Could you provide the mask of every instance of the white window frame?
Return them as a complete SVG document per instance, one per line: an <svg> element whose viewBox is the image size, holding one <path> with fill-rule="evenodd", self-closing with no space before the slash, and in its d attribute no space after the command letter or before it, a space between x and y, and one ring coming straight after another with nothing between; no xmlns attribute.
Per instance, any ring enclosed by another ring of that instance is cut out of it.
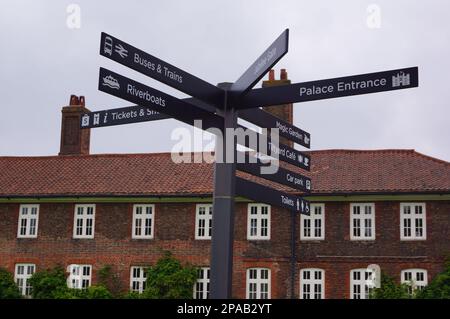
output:
<svg viewBox="0 0 450 319"><path fill-rule="evenodd" d="M413 268L411 269L406 269L401 271L401 283L407 285L409 294L412 295L419 289L422 289L428 285L428 273L426 269ZM423 275L423 280L419 280L418 281L417 276L419 273ZM411 279L407 279L405 275L407 274L405 273L410 273L411 277Z"/></svg>
<svg viewBox="0 0 450 319"><path fill-rule="evenodd" d="M86 289L91 286L92 282L92 265L83 264L72 264L67 267L67 271L69 272L69 275L67 279L67 285L69 288L76 289ZM89 268L89 274L85 276L85 270ZM88 284L84 286L84 284L86 280Z"/></svg>
<svg viewBox="0 0 450 319"><path fill-rule="evenodd" d="M196 210L195 233L195 240L211 240L212 224L212 208L213 208L212 204L196 204ZM198 234L202 228L204 234Z"/></svg>
<svg viewBox="0 0 450 319"><path fill-rule="evenodd" d="M246 274L246 299L271 299L271 269L267 268L248 268ZM262 278L263 273L267 273L267 278ZM256 274L256 278L251 278L251 274ZM267 292L263 292L264 285L267 289ZM251 291L250 287L255 287L255 291ZM265 294L265 296L262 295Z"/></svg>
<svg viewBox="0 0 450 319"><path fill-rule="evenodd" d="M32 288L28 281L35 272L36 270L36 266L35 264L27 263L19 263L15 265L15 269L14 280L22 295L26 297L31 297ZM23 273L19 273L19 268L22 267Z"/></svg>
<svg viewBox="0 0 450 319"><path fill-rule="evenodd" d="M19 210L18 227L17 234L17 238L37 238L38 231L39 213L39 204L29 204L25 205L20 205ZM22 229L26 230L25 231L25 235L21 233ZM33 219L34 221L34 227L31 226ZM30 233L33 228L34 230L34 234ZM32 214L34 210L35 214Z"/></svg>
<svg viewBox="0 0 450 319"><path fill-rule="evenodd" d="M351 203L350 206L350 240L360 241L369 240L376 240L376 223L375 225L376 220L375 216L376 214L375 207L375 203ZM354 234L354 223L357 219L359 222L360 234L359 236ZM366 234L366 229L369 229L366 225L366 221L370 221L371 225L370 229L371 233L369 237ZM355 214L354 209L355 207L359 207L360 214ZM370 215L366 214L366 208L370 207L370 211L371 211Z"/></svg>
<svg viewBox="0 0 450 319"><path fill-rule="evenodd" d="M132 233L132 239L154 239L155 210L155 204L134 204L133 207ZM145 234L147 227L146 223L150 219L150 234ZM136 230L140 230L140 234L136 234ZM149 214L148 210L152 211ZM140 225L137 225L139 220ZM138 213L140 210L140 214Z"/></svg>
<svg viewBox="0 0 450 319"><path fill-rule="evenodd" d="M400 240L404 241L425 240L427 239L426 216L426 203L400 203ZM422 236L417 236L417 233L416 233L418 225L417 225L419 215L421 220L422 226ZM411 235L409 236L405 236L405 221L407 220L411 221L409 223ZM420 207L422 211L422 214L417 213L416 207ZM405 213L407 207L409 208L410 214Z"/></svg>
<svg viewBox="0 0 450 319"><path fill-rule="evenodd" d="M147 268L149 267L139 266L132 266L130 269L130 290L131 292L135 292L140 294L144 292L146 286L147 272ZM135 270L139 271L138 277L133 274ZM133 287L135 282L137 285L137 289Z"/></svg>
<svg viewBox="0 0 450 319"><path fill-rule="evenodd" d="M257 204L251 203L253 204L248 204L248 208L247 231L247 240L270 240L271 236L271 206L266 204ZM261 235L264 220L267 220L267 224L266 227L267 231L267 235ZM256 235L251 235L252 227L252 220L255 220L256 226ZM262 209L267 207L267 214L262 215ZM252 208L256 208L256 214L252 214Z"/></svg>
<svg viewBox="0 0 450 319"><path fill-rule="evenodd" d="M371 290L376 287L376 277L377 275L375 269L369 268L360 268L358 269L354 269L350 271L350 299L369 299ZM355 298L355 293L357 293L354 286L358 286L359 293L361 298ZM359 279L354 279L354 273L359 273ZM372 277L371 279L367 279L366 276Z"/></svg>
<svg viewBox="0 0 450 319"><path fill-rule="evenodd" d="M193 298L196 299L209 299L210 283L210 268L208 267L201 267L198 271L198 277L194 285L193 294Z"/></svg>
<svg viewBox="0 0 450 319"><path fill-rule="evenodd" d="M323 299L325 298L325 272L323 269L315 268L304 268L306 269L301 269L300 274L300 299ZM317 298L318 296L315 289L318 284L320 287L320 293L319 298ZM316 272L320 273L320 279L316 279ZM305 285L308 289L308 293L304 291ZM304 278L307 273L309 278Z"/></svg>
<svg viewBox="0 0 450 319"><path fill-rule="evenodd" d="M73 236L74 239L92 239L94 238L95 230L95 225L96 205L94 204L78 204L76 205L75 206L74 213ZM92 219L92 233L88 235L87 233L86 235L87 230L86 221L90 219ZM82 232L81 234L77 234L77 224L78 220L82 220ZM78 215L78 210L79 208L83 209L83 213L82 216ZM87 215L87 214L89 208L92 208L92 217L89 216L91 215Z"/></svg>
<svg viewBox="0 0 450 319"><path fill-rule="evenodd" d="M304 241L309 240L325 240L325 204L311 204L311 208L309 216L302 214L300 216L300 239ZM320 233L321 231L320 237L316 235L317 226L318 221L320 224ZM309 232L310 236L307 236L306 231L307 228L305 224L309 223ZM320 210L320 215L317 214L317 210Z"/></svg>

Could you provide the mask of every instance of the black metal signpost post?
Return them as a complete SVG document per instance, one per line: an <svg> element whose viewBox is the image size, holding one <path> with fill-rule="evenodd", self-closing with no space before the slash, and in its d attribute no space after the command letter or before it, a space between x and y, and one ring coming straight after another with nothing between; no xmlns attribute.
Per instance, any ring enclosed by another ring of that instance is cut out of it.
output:
<svg viewBox="0 0 450 319"><path fill-rule="evenodd" d="M237 126L236 112L232 106L228 105L228 85L224 83L225 95L223 114L223 143L216 143L216 160L214 168L214 183L213 206L211 247L210 290L210 297L213 299L225 299L231 297L232 289L233 253L234 232L235 178L236 166L234 160L230 162L227 159L235 154L228 154L227 145L231 143L235 146L235 141L229 141L226 132L226 128L233 129Z"/></svg>
<svg viewBox="0 0 450 319"><path fill-rule="evenodd" d="M131 107L87 113L81 118L81 128L91 128L172 118L193 126L195 120L202 120L202 129L215 128L221 129L223 140L216 144L216 160L214 168L214 182L211 257L210 298L217 299L232 298L234 211L235 195L239 195L253 200L285 208L291 211L291 221L294 228L295 213L310 214L309 202L303 198L288 192L284 192L235 176L237 170L308 193L312 190L311 179L282 167L278 167L278 171L272 174L262 174L263 163L258 159L249 160L251 156L247 152L242 156L247 159L244 163L236 163L236 143L253 148L249 141L237 141L234 133L232 142L227 140L226 129L245 128L237 124L238 116L245 120L263 128L278 128L280 135L304 147L310 148L310 134L258 108L258 107L300 102L409 88L418 86L418 67L409 68L331 79L307 82L252 90L252 88L288 51L288 29L286 29L247 70L235 83L225 83L216 87L172 65L105 33L101 34L100 54L106 57L192 96L186 99L179 99L106 69L100 67L99 82L99 90L139 105ZM263 138L267 141L267 149L253 149L258 154L274 155L282 161L309 171L311 161L308 155L286 145L273 143L263 134L255 133L258 141ZM292 254L295 255L295 246L292 246Z"/></svg>

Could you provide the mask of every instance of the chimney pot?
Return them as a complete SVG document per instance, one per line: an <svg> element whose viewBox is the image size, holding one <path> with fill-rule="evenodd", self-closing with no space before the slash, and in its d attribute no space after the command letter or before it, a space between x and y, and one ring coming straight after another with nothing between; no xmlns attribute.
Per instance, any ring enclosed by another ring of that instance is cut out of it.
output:
<svg viewBox="0 0 450 319"><path fill-rule="evenodd" d="M71 95L70 98L70 102L69 104L70 106L79 105L79 101L77 96L75 95Z"/></svg>
<svg viewBox="0 0 450 319"><path fill-rule="evenodd" d="M272 68L269 72L269 81L274 81L275 79L275 73L273 69Z"/></svg>
<svg viewBox="0 0 450 319"><path fill-rule="evenodd" d="M85 98L84 96L80 96L79 99L79 105L83 107L85 106Z"/></svg>
<svg viewBox="0 0 450 319"><path fill-rule="evenodd" d="M283 80L287 80L288 78L286 69L281 69L280 72L280 79Z"/></svg>

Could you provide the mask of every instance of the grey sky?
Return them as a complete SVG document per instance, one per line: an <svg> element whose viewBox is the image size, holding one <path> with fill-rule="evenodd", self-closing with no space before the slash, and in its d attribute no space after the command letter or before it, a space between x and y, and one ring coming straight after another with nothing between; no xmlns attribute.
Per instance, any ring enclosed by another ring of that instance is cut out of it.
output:
<svg viewBox="0 0 450 319"><path fill-rule="evenodd" d="M100 31L105 31L211 83L235 81L246 69L287 26L290 30L290 51L275 67L278 78L280 68L286 68L292 83L414 66L419 66L419 88L295 104L294 123L312 134L312 149L346 148L363 149L407 148L450 161L450 18L450 2L445 0L385 1L350 0L346 1L229 1L80 1L34 1L0 0L0 90L1 94L0 139L0 155L53 155L58 153L60 138L60 108L68 103L70 94L85 95L88 108L95 110L128 106L127 102L97 91L98 69L103 66L178 97L185 97L182 93L99 56ZM169 151L175 142L170 140L171 130L181 124L173 120L159 121L92 130L91 153L113 153ZM81 7L81 29L68 29L66 8L72 2ZM367 6L373 2L381 7L381 29L367 28Z"/></svg>

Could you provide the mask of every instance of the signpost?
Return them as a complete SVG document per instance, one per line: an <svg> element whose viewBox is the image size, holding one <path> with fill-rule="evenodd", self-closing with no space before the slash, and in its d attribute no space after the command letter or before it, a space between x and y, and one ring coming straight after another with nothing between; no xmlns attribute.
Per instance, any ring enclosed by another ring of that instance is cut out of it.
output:
<svg viewBox="0 0 450 319"><path fill-rule="evenodd" d="M337 78L306 82L251 90L245 95L241 97L235 102L239 109L259 107L263 106L278 105L288 103L304 102L325 99L373 93L418 87L418 67L411 67L409 68L400 69Z"/></svg>
<svg viewBox="0 0 450 319"><path fill-rule="evenodd" d="M260 127L265 128L279 128L279 135L305 147L310 148L310 142L311 138L309 133L295 126L276 117L265 111L258 108L251 109L243 109L238 112L239 117Z"/></svg>
<svg viewBox="0 0 450 319"><path fill-rule="evenodd" d="M86 113L82 116L81 123L81 128L91 128L111 126L142 122L159 120L171 118L161 113L152 110L146 107L136 105L134 106L112 109Z"/></svg>
<svg viewBox="0 0 450 319"><path fill-rule="evenodd" d="M278 128L280 135L302 146L310 148L310 134L258 108L264 106L270 106L409 88L418 87L418 68L416 67L323 80L250 90L288 51L288 29L286 29L235 83L227 83L215 86L106 33L101 34L100 54L119 63L190 95L188 99L179 99L106 69L100 67L99 82L99 90L139 105L139 106L88 113L83 116L80 124L82 128L90 128L172 118L193 126L195 120L202 120L202 129L219 128L223 134L223 143L216 143L216 154L222 154L226 159L227 143L232 143L235 149L237 143L252 148L257 152L271 156L276 155L280 160L306 170L310 170L311 162L310 156L289 146L273 142L264 135L255 132L258 148L251 144L245 136L243 141L229 140L225 130L244 128L236 123L238 117L264 128ZM233 255L234 213L234 201L235 195L243 196L249 199L288 209L292 212L291 221L295 227L295 213L310 214L310 203L302 197L296 195L294 190L309 193L312 187L310 178L282 167L274 174L263 174L262 169L265 165L259 160L249 161L250 155L245 153L246 163L241 163L216 161L214 168L214 182L211 257L211 276L210 295L212 299L231 298ZM292 192L275 189L235 176L237 170L292 188ZM266 145L259 142L264 138Z"/></svg>
<svg viewBox="0 0 450 319"><path fill-rule="evenodd" d="M106 33L102 32L101 34L100 53L101 55L141 73L194 97L204 100L217 106L223 106L224 91L219 88L184 71L125 42Z"/></svg>
<svg viewBox="0 0 450 319"><path fill-rule="evenodd" d="M230 91L234 93L241 94L252 88L288 51L288 45L289 29L286 29L264 52L241 76L236 82L232 84Z"/></svg>
<svg viewBox="0 0 450 319"><path fill-rule="evenodd" d="M111 71L104 68L100 68L99 77L99 84L98 89L103 92L110 94L136 104L148 107L156 111L172 117L185 123L190 125L194 125L194 120L199 119L203 120L203 128L219 128L223 127L222 120L219 116L198 108L189 103L183 101L174 97Z"/></svg>
<svg viewBox="0 0 450 319"><path fill-rule="evenodd" d="M304 214L309 216L310 212L310 206L309 202L305 200L301 197L291 194L278 191L268 187L237 177L236 178L236 193L240 195L253 200L257 202L262 202L270 204L276 206L285 208L295 212Z"/></svg>
<svg viewBox="0 0 450 319"><path fill-rule="evenodd" d="M291 171L281 167L278 167L278 172L271 174L263 174L261 168L267 165L262 163L260 159L256 158L252 158L255 163L252 163L250 159L248 154L243 154L247 158L245 163L237 163L236 168L241 171L275 182L279 183L304 192L309 193L311 190L311 179L307 177Z"/></svg>

